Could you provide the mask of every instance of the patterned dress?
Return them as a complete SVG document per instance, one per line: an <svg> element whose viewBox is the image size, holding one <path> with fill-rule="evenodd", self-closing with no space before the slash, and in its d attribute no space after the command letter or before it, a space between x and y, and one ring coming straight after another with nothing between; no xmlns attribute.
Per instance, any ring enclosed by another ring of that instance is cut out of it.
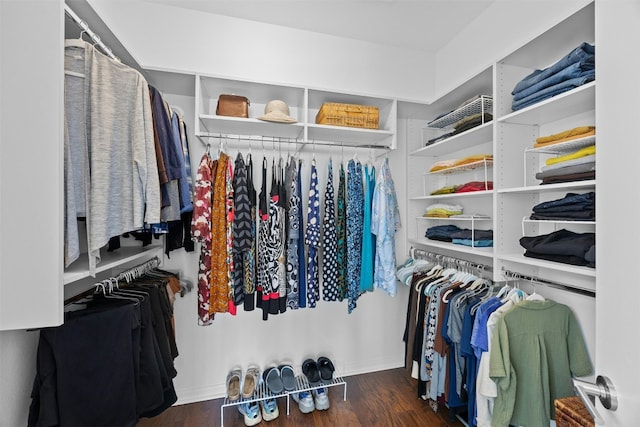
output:
<svg viewBox="0 0 640 427"><path fill-rule="evenodd" d="M235 316L236 313L236 306L234 302L234 272L233 241L233 233L234 217L235 213L234 208L233 170L232 160L228 157L225 180L226 210L226 215L227 259L226 257L227 267L226 265L228 284L227 288L228 296L228 311Z"/></svg>
<svg viewBox="0 0 640 427"><path fill-rule="evenodd" d="M320 232L320 203L318 191L318 179L315 158L312 162L307 217L308 219L305 240L309 248L308 261L307 286L308 307L314 308L319 298L318 267L318 252Z"/></svg>
<svg viewBox="0 0 640 427"><path fill-rule="evenodd" d="M298 276L299 280L299 308L306 308L307 293L306 292L307 288L306 279L306 267L307 261L305 249L305 233L301 232L304 230L304 216L302 210L302 202L299 205L300 209L299 212L300 216L299 229L300 230L298 244L298 252L299 260L298 264L299 272ZM297 174L297 193L301 198L302 192L302 181L301 177L302 171L302 159L299 158Z"/></svg>
<svg viewBox="0 0 640 427"><path fill-rule="evenodd" d="M230 288L229 283L229 267L227 259L228 255L227 247L228 243L227 234L227 186L228 164L229 158L225 153L221 153L216 163L213 187L211 225L212 238L211 243L211 288L210 301L211 305L210 310L213 313L221 313L228 312Z"/></svg>
<svg viewBox="0 0 640 427"><path fill-rule="evenodd" d="M336 222L336 240L337 281L338 295L338 299L341 301L347 297L347 282L346 278L347 272L347 251L346 228L346 183L344 166L341 162L339 173L339 180L337 201Z"/></svg>
<svg viewBox="0 0 640 427"><path fill-rule="evenodd" d="M269 276L269 269L266 249L268 244L269 234L269 218L266 181L267 179L267 159L263 157L262 172L262 179L261 190L259 196L258 208L259 222L257 252L257 276L258 280L257 284L258 298L257 305L263 309L263 320L267 320L269 311L269 296L271 287Z"/></svg>
<svg viewBox="0 0 640 427"><path fill-rule="evenodd" d="M250 153L247 157L246 168L247 188L250 207L251 239L249 248L245 253L243 259L244 281L244 305L245 311L252 311L255 307L256 273L256 246L257 230L256 226L257 198L253 180L253 163Z"/></svg>
<svg viewBox="0 0 640 427"><path fill-rule="evenodd" d="M299 281L299 265L298 242L300 234L300 214L301 216L300 197L298 191L297 164L296 160L292 157L287 165L286 180L286 185L288 189L288 216L289 220L288 224L287 271L287 308L296 309L299 307L299 297L298 293Z"/></svg>
<svg viewBox="0 0 640 427"><path fill-rule="evenodd" d="M234 267L233 276L234 280L233 287L233 300L235 305L238 306L244 303L245 286L245 282L244 260L251 247L252 239L253 220L251 214L251 205L249 197L247 182L247 170L241 153L238 153L235 163L235 173L233 179L234 210L233 227L233 247Z"/></svg>
<svg viewBox="0 0 640 427"><path fill-rule="evenodd" d="M335 206L333 180L333 173L332 160L330 159L328 165L328 170L327 181L324 200L323 237L323 300L328 301L336 301L338 298L338 282L337 245L335 217Z"/></svg>
<svg viewBox="0 0 640 427"><path fill-rule="evenodd" d="M210 311L211 241L211 213L212 191L212 163L209 156L206 152L202 158L198 168L195 183L194 208L191 226L192 239L196 242L201 242L199 260L198 283L198 324L203 326L211 324L214 318Z"/></svg>
<svg viewBox="0 0 640 427"><path fill-rule="evenodd" d="M362 252L363 214L364 196L362 178L362 167L360 163L350 159L348 166L347 191L347 206L346 210L347 214L346 223L347 227L347 260L348 312L351 313L356 307L356 302L360 294L359 288L360 282L360 273Z"/></svg>
<svg viewBox="0 0 640 427"><path fill-rule="evenodd" d="M283 217L281 207L279 203L280 194L275 163L272 166L272 179L269 206L268 231L268 237L265 248L269 287L269 301L268 305L270 314L279 314L279 308L281 268L283 244L282 239Z"/></svg>

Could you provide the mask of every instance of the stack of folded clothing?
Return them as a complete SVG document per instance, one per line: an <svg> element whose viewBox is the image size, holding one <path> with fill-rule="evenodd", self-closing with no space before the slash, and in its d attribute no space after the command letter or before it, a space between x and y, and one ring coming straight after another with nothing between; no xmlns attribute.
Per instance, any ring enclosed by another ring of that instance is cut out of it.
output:
<svg viewBox="0 0 640 427"><path fill-rule="evenodd" d="M453 134L455 135L463 132L473 128L490 121L494 118L491 113L486 112L484 113L478 113L467 116L460 120L454 124L454 129Z"/></svg>
<svg viewBox="0 0 640 427"><path fill-rule="evenodd" d="M584 138L595 135L595 126L580 126L554 134L537 138L533 148L545 147L569 141Z"/></svg>
<svg viewBox="0 0 640 427"><path fill-rule="evenodd" d="M541 203L533 207L533 212L529 218L533 220L559 220L582 221L595 221L595 192L589 192L583 194L567 193L564 198Z"/></svg>
<svg viewBox="0 0 640 427"><path fill-rule="evenodd" d="M426 211L423 216L426 217L444 218L448 218L453 215L457 215L462 214L464 208L460 205L456 205L437 203L438 204L433 204L427 207Z"/></svg>
<svg viewBox="0 0 640 427"><path fill-rule="evenodd" d="M445 186L437 189L431 192L430 195L439 195L450 194L455 193L458 188L462 186L458 185L451 185L449 186Z"/></svg>
<svg viewBox="0 0 640 427"><path fill-rule="evenodd" d="M595 46L588 43L583 43L554 64L542 70L536 70L518 82L512 92L513 98L512 107L513 111L521 109L564 92L574 89L595 79Z"/></svg>
<svg viewBox="0 0 640 427"><path fill-rule="evenodd" d="M493 190L493 181L470 181L458 187L455 191L455 193L461 193L478 191Z"/></svg>
<svg viewBox="0 0 640 427"><path fill-rule="evenodd" d="M428 228L426 231L425 235L428 239L454 243L455 244L477 247L488 247L493 246L493 234L492 230L462 229L454 225L441 225Z"/></svg>
<svg viewBox="0 0 640 427"><path fill-rule="evenodd" d="M424 146L428 146L488 122L493 119L492 110L492 97L487 95L476 95L462 103L455 109L439 115L428 123L427 126L438 128L447 128L452 126L453 130L427 141Z"/></svg>
<svg viewBox="0 0 640 427"><path fill-rule="evenodd" d="M526 250L523 256L534 258L581 266L595 267L595 233L577 233L562 229L549 234L530 237L522 237L519 244Z"/></svg>
<svg viewBox="0 0 640 427"><path fill-rule="evenodd" d="M536 174L536 179L542 180L541 184L549 184L576 181L590 180L595 179L595 153L596 149L595 145L592 145L572 152L563 156L547 159L546 166L541 167L541 172Z"/></svg>
<svg viewBox="0 0 640 427"><path fill-rule="evenodd" d="M475 163L477 162L479 167L482 165L481 161L492 162L493 158L492 154L481 154L479 155L473 155L460 159L451 159L439 161L433 164L429 171L431 173L435 172L444 171L453 168Z"/></svg>

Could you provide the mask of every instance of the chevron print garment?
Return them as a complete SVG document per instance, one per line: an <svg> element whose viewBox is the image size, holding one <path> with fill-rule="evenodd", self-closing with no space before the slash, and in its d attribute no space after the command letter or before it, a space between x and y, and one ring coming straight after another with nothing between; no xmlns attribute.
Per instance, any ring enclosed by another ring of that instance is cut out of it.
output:
<svg viewBox="0 0 640 427"><path fill-rule="evenodd" d="M199 267L198 276L198 305L197 309L198 317L198 324L202 326L209 325L213 320L213 316L210 312L211 236L211 214L212 192L212 160L206 152L202 157L196 176L194 193L194 208L191 225L191 234L194 241L200 243Z"/></svg>
<svg viewBox="0 0 640 427"><path fill-rule="evenodd" d="M233 289L233 300L235 305L238 306L244 303L245 280L244 261L251 247L253 226L251 212L251 205L249 197L247 182L247 170L241 153L238 153L235 162L235 173L233 177L234 210L233 227L233 247L234 267L233 276L234 280Z"/></svg>

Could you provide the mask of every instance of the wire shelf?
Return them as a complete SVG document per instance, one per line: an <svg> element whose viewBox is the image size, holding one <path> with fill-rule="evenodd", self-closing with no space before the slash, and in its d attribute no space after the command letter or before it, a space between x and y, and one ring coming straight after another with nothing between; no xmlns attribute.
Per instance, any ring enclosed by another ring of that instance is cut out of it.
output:
<svg viewBox="0 0 640 427"><path fill-rule="evenodd" d="M464 118L474 114L485 113L489 113L493 114L493 100L492 96L482 95L479 98L447 114L428 123L426 127L438 128L442 129L450 126Z"/></svg>
<svg viewBox="0 0 640 427"><path fill-rule="evenodd" d="M533 148L529 148L524 151L531 153L547 153L551 154L571 152L596 144L596 138L595 134L590 136L586 137L568 141L562 143L554 144L542 147Z"/></svg>
<svg viewBox="0 0 640 427"><path fill-rule="evenodd" d="M461 172L473 170L483 167L485 168L493 166L493 159L485 159L477 161L457 166L446 168L431 172L425 173L429 175L436 174L448 174Z"/></svg>

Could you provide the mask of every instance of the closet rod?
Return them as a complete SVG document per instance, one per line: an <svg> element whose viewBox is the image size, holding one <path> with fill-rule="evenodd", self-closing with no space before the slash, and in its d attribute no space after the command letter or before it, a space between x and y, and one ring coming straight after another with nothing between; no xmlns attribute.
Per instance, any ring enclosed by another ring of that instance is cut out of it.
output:
<svg viewBox="0 0 640 427"><path fill-rule="evenodd" d="M463 267L467 267L476 269L484 271L492 272L492 267L487 265L466 260L454 257L427 251L422 249L412 247L410 250L411 257L415 259L423 259L432 258L438 261L453 263Z"/></svg>
<svg viewBox="0 0 640 427"><path fill-rule="evenodd" d="M523 280L535 282L541 284L570 292L576 293L587 296L593 297L597 296L595 291L576 287L571 285L561 283L533 276L526 275L508 270L503 267L502 272L505 277L511 278L515 280Z"/></svg>
<svg viewBox="0 0 640 427"><path fill-rule="evenodd" d="M88 24L83 20L65 3L65 13L76 22L83 32L90 36L94 43L99 46L102 50L108 57L117 61L121 61L113 54L113 50L104 44L99 36L89 28ZM80 39L82 36L81 32Z"/></svg>
<svg viewBox="0 0 640 427"><path fill-rule="evenodd" d="M391 149L387 146L373 145L353 145L336 142L311 141L299 140L294 138L290 138L266 136L249 136L206 133L200 133L196 135L205 146L210 146L211 144L203 139L212 138L222 140L232 140L243 141L251 143L276 143L293 144L305 146L326 146L348 148L358 148L379 149L388 151Z"/></svg>

